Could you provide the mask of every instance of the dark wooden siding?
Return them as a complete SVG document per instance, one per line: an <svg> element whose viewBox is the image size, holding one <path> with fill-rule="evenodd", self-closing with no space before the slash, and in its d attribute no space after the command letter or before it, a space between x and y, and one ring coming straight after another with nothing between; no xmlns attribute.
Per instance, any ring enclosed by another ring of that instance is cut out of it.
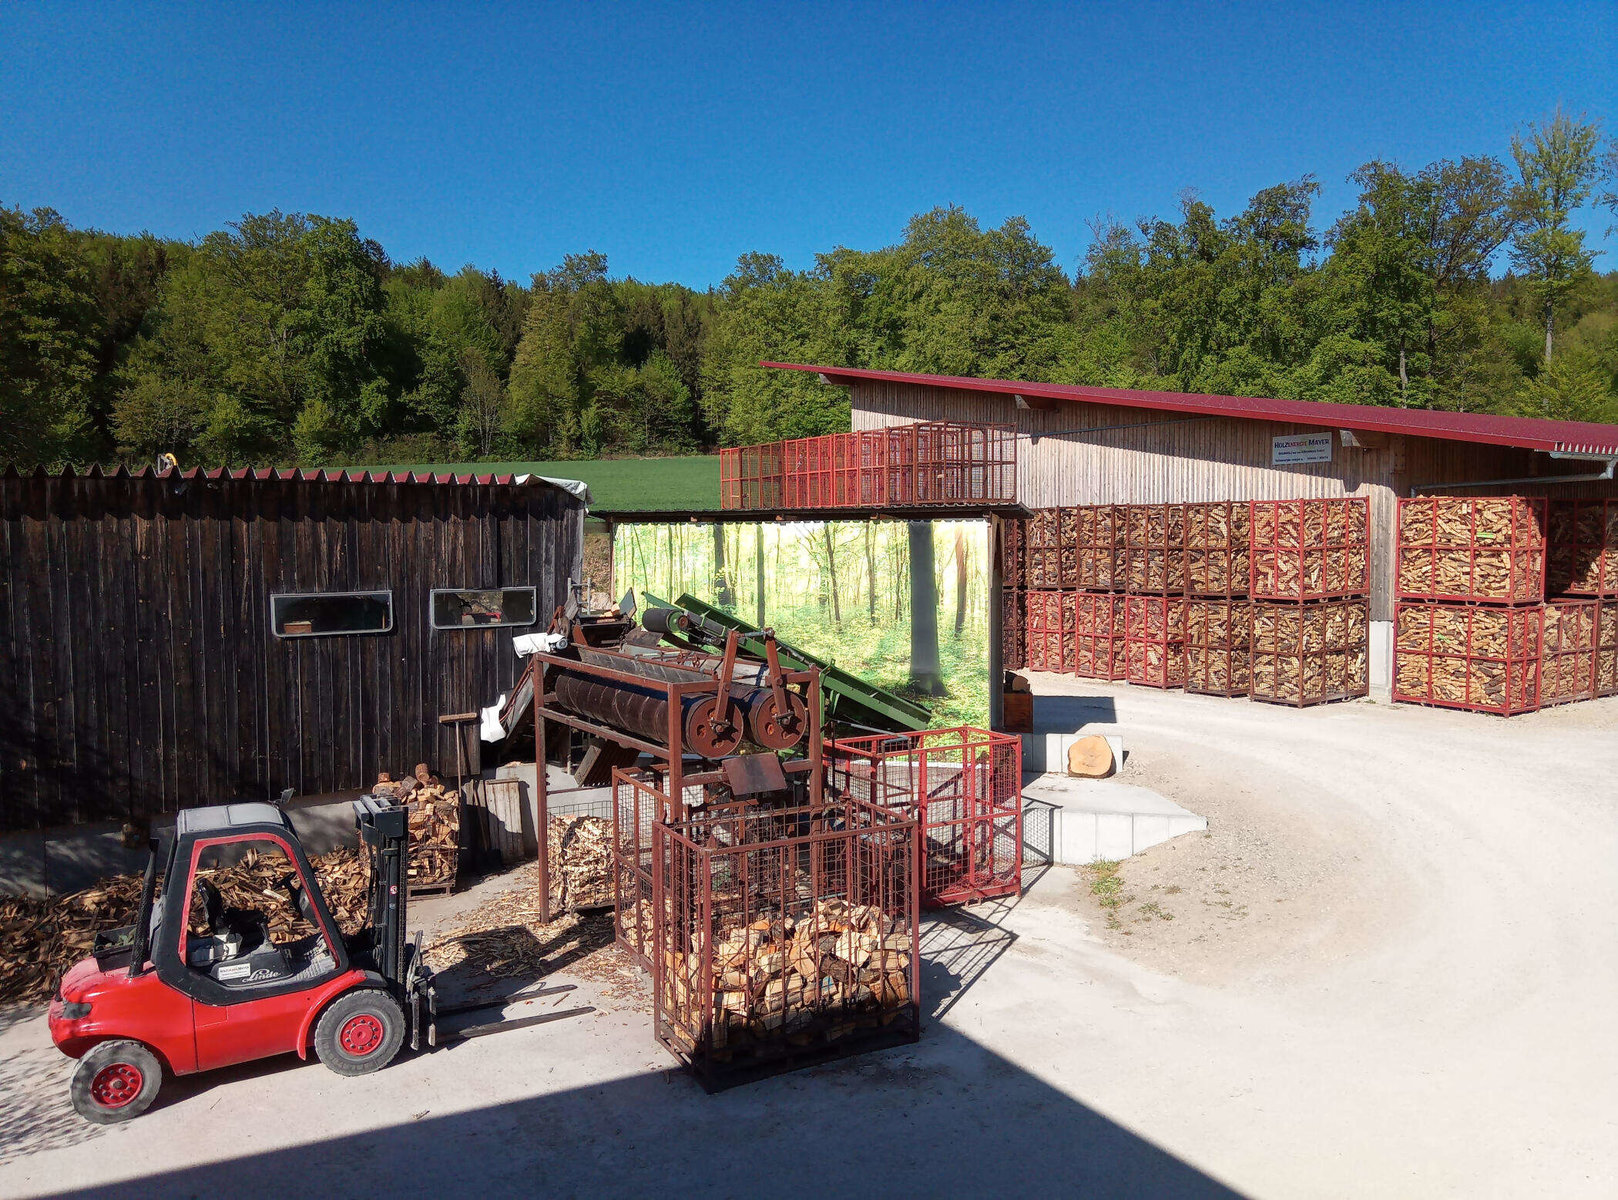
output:
<svg viewBox="0 0 1618 1200"><path fill-rule="evenodd" d="M439 716L484 707L512 686L519 666L510 642L522 629L431 631L427 601L432 587L535 586L541 627L580 568L582 504L555 486L265 480L167 480L146 476L0 476L0 830L148 816L225 798L275 796L284 786L311 795L366 787L380 770L408 769L421 760L451 766ZM395 629L378 635L277 640L269 630L269 595L274 592L391 589Z"/></svg>

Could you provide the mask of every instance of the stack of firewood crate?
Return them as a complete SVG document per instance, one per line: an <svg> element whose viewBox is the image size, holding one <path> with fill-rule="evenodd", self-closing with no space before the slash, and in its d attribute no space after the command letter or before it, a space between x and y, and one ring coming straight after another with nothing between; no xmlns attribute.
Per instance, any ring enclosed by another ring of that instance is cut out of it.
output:
<svg viewBox="0 0 1618 1200"><path fill-rule="evenodd" d="M1368 500L1352 499L1079 506L1036 510L1029 520L1002 522L999 542L1004 593L1002 647L1006 668L1054 671L1091 678L1304 705L1364 695L1368 692L1370 541Z"/></svg>
<svg viewBox="0 0 1618 1200"><path fill-rule="evenodd" d="M1488 497L1422 496L1399 501L1394 699L1506 715L1618 693L1618 502L1607 500L1547 500L1520 496Z"/></svg>

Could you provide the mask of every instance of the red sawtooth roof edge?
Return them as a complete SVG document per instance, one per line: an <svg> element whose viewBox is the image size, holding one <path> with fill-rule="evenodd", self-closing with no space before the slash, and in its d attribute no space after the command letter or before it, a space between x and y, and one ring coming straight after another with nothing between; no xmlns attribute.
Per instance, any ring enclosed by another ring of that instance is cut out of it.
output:
<svg viewBox="0 0 1618 1200"><path fill-rule="evenodd" d="M534 483L549 483L538 475L496 474L461 474L406 471L382 471L312 468L173 468L162 470L149 466L131 470L125 466L106 468L96 464L82 469L69 466L53 473L42 466L29 474L66 478L176 478L184 480L235 480L366 483L383 484L516 485L525 480ZM5 474L23 475L14 465L6 467Z"/></svg>
<svg viewBox="0 0 1618 1200"><path fill-rule="evenodd" d="M1319 427L1390 433L1603 457L1618 455L1618 425L1507 416L1280 399L1121 389L848 368L763 360L761 367L816 373L837 385L864 380L1081 402L1102 403L1153 410L1276 421Z"/></svg>

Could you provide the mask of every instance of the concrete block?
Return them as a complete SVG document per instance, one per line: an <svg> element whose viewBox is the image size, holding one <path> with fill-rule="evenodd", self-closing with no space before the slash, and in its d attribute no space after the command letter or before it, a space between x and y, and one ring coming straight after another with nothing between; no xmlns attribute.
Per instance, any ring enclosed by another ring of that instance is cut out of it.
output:
<svg viewBox="0 0 1618 1200"><path fill-rule="evenodd" d="M1371 696L1381 702L1391 702L1393 679L1393 622L1372 620L1369 624L1369 687Z"/></svg>
<svg viewBox="0 0 1618 1200"><path fill-rule="evenodd" d="M1049 842L1028 847L1037 854L1047 843L1052 861L1073 865L1126 858L1182 834L1206 830L1206 820L1152 790L1111 780L1084 780L1049 773L1024 787L1025 842L1030 828ZM1030 825L1029 813L1036 818Z"/></svg>

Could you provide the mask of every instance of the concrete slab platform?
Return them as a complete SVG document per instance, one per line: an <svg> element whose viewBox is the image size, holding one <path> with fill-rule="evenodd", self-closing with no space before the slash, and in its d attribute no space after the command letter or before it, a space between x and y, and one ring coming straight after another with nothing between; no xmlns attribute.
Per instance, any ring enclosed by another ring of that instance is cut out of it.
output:
<svg viewBox="0 0 1618 1200"><path fill-rule="evenodd" d="M1088 780L1059 775L1044 775L1023 787L1025 804L1049 809L1050 851L1054 863L1073 865L1128 858L1148 848L1187 833L1207 831L1207 820L1150 789L1113 780Z"/></svg>

